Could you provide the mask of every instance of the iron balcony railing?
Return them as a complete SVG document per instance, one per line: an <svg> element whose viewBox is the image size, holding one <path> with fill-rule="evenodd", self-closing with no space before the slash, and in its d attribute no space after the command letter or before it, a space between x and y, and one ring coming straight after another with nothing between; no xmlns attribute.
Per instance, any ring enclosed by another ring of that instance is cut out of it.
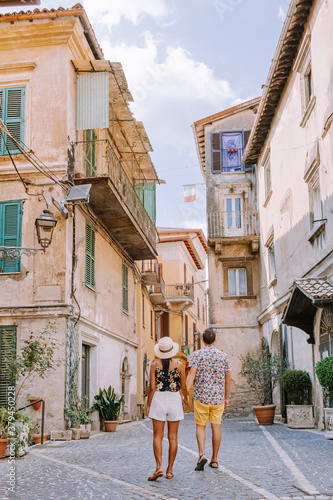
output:
<svg viewBox="0 0 333 500"><path fill-rule="evenodd" d="M166 287L164 280L162 276L160 276L160 280L159 283L153 284L150 285L149 289L149 293L152 294L156 294L163 295L164 298L165 296L165 285Z"/></svg>
<svg viewBox="0 0 333 500"><path fill-rule="evenodd" d="M180 283L176 284L166 284L165 287L165 299L168 300L184 298L194 301L194 288L193 284L187 283L189 284L183 283Z"/></svg>
<svg viewBox="0 0 333 500"><path fill-rule="evenodd" d="M137 224L144 233L152 247L156 249L157 235L155 223L151 220L135 190L122 165L115 153L112 144L106 139L101 140L83 141L75 143L75 173L76 177L97 177L108 177L128 210L136 220Z"/></svg>
<svg viewBox="0 0 333 500"><path fill-rule="evenodd" d="M259 233L259 229L258 214L252 211L243 211L221 211L208 213L208 238L225 237L230 237L258 235Z"/></svg>

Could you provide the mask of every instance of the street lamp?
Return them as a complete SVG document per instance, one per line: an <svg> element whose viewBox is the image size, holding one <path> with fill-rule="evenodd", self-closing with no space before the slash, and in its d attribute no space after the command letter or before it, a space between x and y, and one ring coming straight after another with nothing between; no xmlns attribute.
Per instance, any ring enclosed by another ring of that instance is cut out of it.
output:
<svg viewBox="0 0 333 500"><path fill-rule="evenodd" d="M53 232L55 226L56 226L57 222L52 215L48 209L44 209L40 217L36 219L35 224L37 232L38 243L41 245L44 250L48 247L52 240Z"/></svg>

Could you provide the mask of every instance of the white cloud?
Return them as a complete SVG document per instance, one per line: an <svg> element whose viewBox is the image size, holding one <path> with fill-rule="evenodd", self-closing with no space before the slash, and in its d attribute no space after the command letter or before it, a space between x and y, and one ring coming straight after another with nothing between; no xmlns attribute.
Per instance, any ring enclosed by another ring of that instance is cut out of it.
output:
<svg viewBox="0 0 333 500"><path fill-rule="evenodd" d="M158 22L165 22L174 12L172 5L165 0L97 0L84 0L83 4L90 19L95 22L99 22L106 25L110 28L111 26L119 24L122 18L126 19L136 25L142 17L150 17L154 19Z"/></svg>
<svg viewBox="0 0 333 500"><path fill-rule="evenodd" d="M282 19L282 21L284 21L286 16L286 13L284 9L280 6L278 12L278 17Z"/></svg>
<svg viewBox="0 0 333 500"><path fill-rule="evenodd" d="M193 149L193 138L190 128L191 123L196 120L234 104L238 97L227 80L217 78L212 69L202 62L195 60L190 52L179 46L166 46L162 61L159 49L162 44L146 31L144 35L144 41L141 47L122 43L111 45L109 38L105 38L101 44L106 58L112 61L118 61L122 63L129 87L134 99L134 105L131 106L137 119L143 120L145 124L154 123L154 135L163 138L164 145L170 144L178 150L183 150L189 147ZM158 130L155 129L158 122Z"/></svg>

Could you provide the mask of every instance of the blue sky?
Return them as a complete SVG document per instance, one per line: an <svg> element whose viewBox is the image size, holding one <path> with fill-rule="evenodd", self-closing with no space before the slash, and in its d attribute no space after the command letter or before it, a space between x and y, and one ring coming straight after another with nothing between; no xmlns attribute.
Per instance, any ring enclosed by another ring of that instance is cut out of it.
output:
<svg viewBox="0 0 333 500"><path fill-rule="evenodd" d="M151 155L159 177L168 183L157 187L157 224L161 226L190 227L205 227L205 186L197 186L197 202L184 203L182 185L203 182L200 170L191 126L193 122L261 94L261 87L265 82L289 4L288 0L82 0L83 4L107 59L122 63L135 102L130 106L136 118L143 122L154 150ZM39 8L72 7L76 1L42 0ZM15 11L12 7L0 11Z"/></svg>

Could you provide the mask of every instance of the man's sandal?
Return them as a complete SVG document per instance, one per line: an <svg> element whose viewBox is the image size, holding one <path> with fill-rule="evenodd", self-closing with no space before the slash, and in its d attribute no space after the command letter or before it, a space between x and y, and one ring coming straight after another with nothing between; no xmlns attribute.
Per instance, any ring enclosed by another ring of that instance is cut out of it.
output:
<svg viewBox="0 0 333 500"><path fill-rule="evenodd" d="M219 467L219 466L218 462L214 461L211 461L209 464L210 467L214 469L218 469ZM212 465L215 464L217 465Z"/></svg>
<svg viewBox="0 0 333 500"><path fill-rule="evenodd" d="M148 481L156 481L158 478L163 476L163 472L162 468L157 468L159 469L156 469L154 473L148 478Z"/></svg>
<svg viewBox="0 0 333 500"><path fill-rule="evenodd" d="M194 470L196 471L200 471L204 470L204 467L207 462L207 458L203 454L199 456L199 459L196 466Z"/></svg>
<svg viewBox="0 0 333 500"><path fill-rule="evenodd" d="M167 469L166 474L166 479L170 479L174 477L174 475L172 471L168 471Z"/></svg>

